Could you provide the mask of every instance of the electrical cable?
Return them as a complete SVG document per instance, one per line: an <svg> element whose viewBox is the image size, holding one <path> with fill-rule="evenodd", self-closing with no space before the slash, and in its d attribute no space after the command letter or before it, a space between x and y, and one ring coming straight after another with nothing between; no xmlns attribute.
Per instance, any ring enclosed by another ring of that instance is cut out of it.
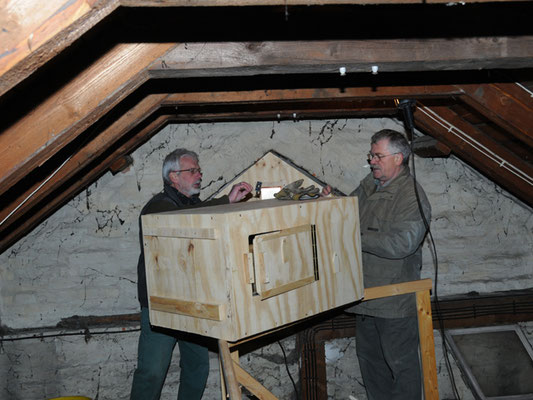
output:
<svg viewBox="0 0 533 400"><path fill-rule="evenodd" d="M20 203L0 222L0 226L2 226L17 210L21 207L37 192L51 179L55 176L72 157L72 154L46 179L32 192Z"/></svg>
<svg viewBox="0 0 533 400"><path fill-rule="evenodd" d="M395 100L400 110L403 110L404 122L411 134L410 146L412 171L414 183L414 190L420 213L430 240L433 250L435 266L434 293L434 301L437 311L439 323L439 329L441 334L442 344L445 362L448 373L451 383L455 398L460 400L460 398L456 384L452 368L450 363L448 350L445 338L443 321L441 318L441 314L437 288L438 288L438 257L435 242L430 227L423 210L417 186L416 170L414 156L414 145L413 147L415 133L414 128L414 121L412 112L412 108L417 106L415 100L405 100L399 101Z"/></svg>
<svg viewBox="0 0 533 400"><path fill-rule="evenodd" d="M16 341L25 340L36 339L41 340L46 338L50 338L70 336L89 336L109 334L127 333L136 332L140 331L140 328L134 328L134 329L110 331L92 332L87 329L83 331L72 332L68 332L53 334L45 334L19 337L15 338L7 338L1 337L0 342Z"/></svg>
<svg viewBox="0 0 533 400"><path fill-rule="evenodd" d="M96 132L96 130L100 128L107 119L109 115L107 115L98 121L91 130L91 134L86 135L82 142L79 144L72 154L67 157L51 175L46 178L43 182L23 200L0 222L0 227L21 207L31 198L49 181L70 161L72 157L88 143L91 137L92 132Z"/></svg>
<svg viewBox="0 0 533 400"><path fill-rule="evenodd" d="M464 132L444 119L426 106L417 108L436 123L469 145L492 161L497 164L498 167L505 169L522 180L529 185L533 185L533 177L530 176L525 172L521 170L479 142L474 139Z"/></svg>
<svg viewBox="0 0 533 400"><path fill-rule="evenodd" d="M288 367L288 363L285 351L280 341L278 340L277 342L282 351L283 356L286 370L295 390L296 398L298 400L300 399L300 396L296 385L290 372Z"/></svg>

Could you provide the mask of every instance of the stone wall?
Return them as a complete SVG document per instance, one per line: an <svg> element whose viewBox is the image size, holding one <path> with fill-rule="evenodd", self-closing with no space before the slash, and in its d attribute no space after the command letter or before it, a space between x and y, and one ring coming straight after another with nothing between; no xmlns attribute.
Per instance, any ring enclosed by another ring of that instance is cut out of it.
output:
<svg viewBox="0 0 533 400"><path fill-rule="evenodd" d="M0 384L0 399L36 399L78 393L101 399L127 399L136 357L137 332L105 333L90 336L52 336L61 332L54 326L63 319L74 316L129 314L139 311L136 296L136 266L138 255L138 215L145 202L162 187L161 164L166 154L177 147L186 147L199 153L204 176L202 198L212 195L269 150L274 150L323 181L346 193L350 193L369 170L364 168L371 134L381 128L404 129L398 121L391 119L355 119L347 120L169 125L131 155L135 163L127 171L114 175L107 173L7 251L0 255L0 322L4 328L17 329L43 328L50 338L17 340L25 335L5 336L0 349L0 370L3 377ZM533 221L531 209L461 162L452 157L448 159L416 159L416 173L432 204L432 231L437 250L440 296L474 291L484 293L530 287L533 273ZM241 362L255 368L253 374L281 398L290 398L293 389L277 344L273 343L242 357ZM341 340L330 345L347 357L346 366L332 355L331 388L339 386L343 393L331 389L331 398L347 398L348 389L357 394L353 382L354 350ZM423 277L435 278L434 258L428 240L424 247ZM218 398L218 365L214 354L206 399ZM173 398L179 370L176 362L170 372L163 398ZM293 360L288 363L293 376L297 380L297 363ZM285 346L294 349L294 339L288 338ZM440 384L444 387L450 384L444 379Z"/></svg>

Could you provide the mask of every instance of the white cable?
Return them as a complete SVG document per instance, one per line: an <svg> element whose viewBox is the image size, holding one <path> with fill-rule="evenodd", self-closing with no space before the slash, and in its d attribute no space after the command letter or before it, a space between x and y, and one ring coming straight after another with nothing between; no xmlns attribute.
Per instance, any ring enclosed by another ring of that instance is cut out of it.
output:
<svg viewBox="0 0 533 400"><path fill-rule="evenodd" d="M5 222L8 219L23 205L37 192L54 176L59 172L59 170L72 158L71 154L64 162L44 181L30 194L14 209L0 222L0 226L2 226Z"/></svg>
<svg viewBox="0 0 533 400"><path fill-rule="evenodd" d="M427 107L423 106L417 108L438 124L451 133L458 137L501 167L507 170L527 183L533 186L533 178L518 168L511 164L506 160L483 145L444 119Z"/></svg>
<svg viewBox="0 0 533 400"><path fill-rule="evenodd" d="M517 82L515 82L515 84L522 88L525 91L530 94L530 97L533 97L533 92L531 91L527 88L521 84Z"/></svg>

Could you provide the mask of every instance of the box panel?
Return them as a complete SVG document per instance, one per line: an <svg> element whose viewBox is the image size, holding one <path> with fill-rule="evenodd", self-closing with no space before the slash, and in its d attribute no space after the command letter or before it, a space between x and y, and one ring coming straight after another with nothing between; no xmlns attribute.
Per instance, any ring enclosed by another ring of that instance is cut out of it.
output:
<svg viewBox="0 0 533 400"><path fill-rule="evenodd" d="M232 341L275 328L360 299L363 293L357 199L353 197L342 197L299 202L270 200L233 204L143 216L143 232L149 232L156 238L159 227L161 233L172 232L173 227L179 227L182 233L188 229L215 234L204 234L211 239L170 238L168 242L158 237L157 246L145 239L147 276L154 284L149 284L149 296L158 301L152 302L150 315L152 324ZM160 297L181 301L167 304ZM186 284L177 280L190 280Z"/></svg>
<svg viewBox="0 0 533 400"><path fill-rule="evenodd" d="M268 233L255 236L253 240L255 283L256 291L263 299L284 293L315 281L317 277L316 243L313 225L304 225L298 227L286 229L272 233Z"/></svg>

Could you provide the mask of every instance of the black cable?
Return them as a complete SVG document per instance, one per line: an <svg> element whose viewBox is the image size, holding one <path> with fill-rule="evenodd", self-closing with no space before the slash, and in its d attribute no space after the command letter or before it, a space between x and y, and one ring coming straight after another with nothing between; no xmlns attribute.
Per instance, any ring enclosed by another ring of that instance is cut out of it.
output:
<svg viewBox="0 0 533 400"><path fill-rule="evenodd" d="M139 327L134 329L125 330L109 331L95 332L91 332L87 329L84 331L77 332L63 333L43 335L44 334L38 335L28 336L13 338L0 338L0 342L15 341L24 340L37 339L41 340L45 338L50 338L68 336L90 336L108 334L128 333L133 332L137 332L141 330Z"/></svg>
<svg viewBox="0 0 533 400"><path fill-rule="evenodd" d="M417 183L413 144L415 135L414 128L414 122L411 107L416 107L416 102L412 100L403 100L399 102L398 107L403 111L404 117L404 122L410 131L411 136L410 147L412 160L411 160L415 195L421 216L430 239L434 255L435 267L434 292L435 306L437 310L439 324L445 363L451 383L455 398L460 400L460 397L457 388L453 371L451 367L447 345L445 338L444 325L441 315L440 307L437 290L438 286L438 257L435 242L430 227L423 210L418 190Z"/></svg>
<svg viewBox="0 0 533 400"><path fill-rule="evenodd" d="M278 340L277 342L282 351L283 356L286 370L295 390L296 398L298 400L300 399L299 393L296 385L290 372L288 367L288 363L285 351L280 341Z"/></svg>

